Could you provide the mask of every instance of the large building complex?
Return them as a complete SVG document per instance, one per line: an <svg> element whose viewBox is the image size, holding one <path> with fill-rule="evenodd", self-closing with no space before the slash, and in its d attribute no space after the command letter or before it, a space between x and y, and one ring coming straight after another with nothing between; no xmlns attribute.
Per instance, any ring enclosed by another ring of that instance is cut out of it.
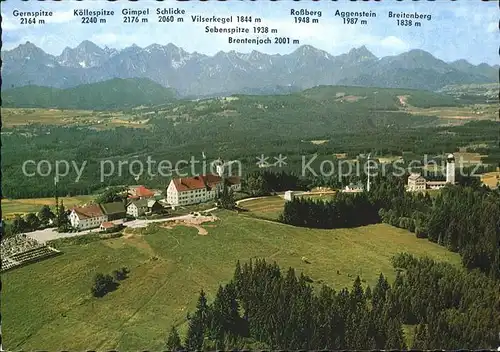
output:
<svg viewBox="0 0 500 352"><path fill-rule="evenodd" d="M413 173L408 177L407 186L407 191L423 191L427 189L438 189L442 188L448 184L455 184L455 159L453 154L449 154L446 159L446 165L445 169L446 175L446 181L427 181L422 175L417 173Z"/></svg>
<svg viewBox="0 0 500 352"><path fill-rule="evenodd" d="M172 179L167 189L167 202L173 206L194 204L208 201L216 199L218 195L222 192L223 182L224 179L221 176L209 174L185 178ZM225 178L230 189L237 191L241 190L241 185L240 178L235 176Z"/></svg>

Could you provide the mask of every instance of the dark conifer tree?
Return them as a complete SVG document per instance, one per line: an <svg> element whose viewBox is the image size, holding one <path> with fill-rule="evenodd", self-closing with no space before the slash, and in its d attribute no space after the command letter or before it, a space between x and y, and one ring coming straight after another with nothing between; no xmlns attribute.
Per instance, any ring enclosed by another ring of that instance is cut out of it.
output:
<svg viewBox="0 0 500 352"><path fill-rule="evenodd" d="M180 338L177 330L173 325L167 339L166 346L166 348L170 351L181 351L182 349L181 339Z"/></svg>
<svg viewBox="0 0 500 352"><path fill-rule="evenodd" d="M188 324L188 330L185 341L185 347L190 351L196 351L201 350L202 346L203 346L205 334L204 333L204 326L199 316L195 315L189 319Z"/></svg>
<svg viewBox="0 0 500 352"><path fill-rule="evenodd" d="M428 343L429 337L427 329L427 326L424 324L418 324L415 329L415 334L412 349L419 350L424 350L428 349Z"/></svg>
<svg viewBox="0 0 500 352"><path fill-rule="evenodd" d="M364 306L366 302L366 297L365 299L364 291L362 287L360 278L361 277L357 276L354 282L352 291L351 292L351 301L354 309L358 306Z"/></svg>
<svg viewBox="0 0 500 352"><path fill-rule="evenodd" d="M397 319L389 319L387 327L387 339L385 349L406 350L406 345L404 339L404 335L401 324Z"/></svg>

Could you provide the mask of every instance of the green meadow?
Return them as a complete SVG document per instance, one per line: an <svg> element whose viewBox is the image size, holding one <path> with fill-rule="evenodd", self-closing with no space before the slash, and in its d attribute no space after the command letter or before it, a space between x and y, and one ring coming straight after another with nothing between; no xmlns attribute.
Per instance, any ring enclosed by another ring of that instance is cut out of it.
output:
<svg viewBox="0 0 500 352"><path fill-rule="evenodd" d="M290 266L310 276L315 287L326 284L338 289L351 286L356 275L360 276L365 284L374 285L380 272L394 280L395 274L389 259L398 252L407 252L453 263L459 265L459 256L425 239L417 239L412 233L383 224L350 229L325 230L298 228L244 215L223 211L218 213L219 221L203 225L209 234L201 237L196 229L180 226L169 229L156 225L143 229L138 229L119 238L96 241L84 244L71 244L59 246L64 254L54 258L20 268L3 274L3 319L4 347L10 350L84 350L145 350L157 350L162 349L171 325L177 325L182 335L186 329L186 314L194 308L200 290L204 288L210 301L219 285L228 281L232 276L236 260L246 261L257 257L276 262L284 269ZM118 289L101 298L94 298L89 295L93 277L97 272L106 273L124 266L130 269L129 277L122 281ZM302 261L301 257L307 257L309 264Z"/></svg>

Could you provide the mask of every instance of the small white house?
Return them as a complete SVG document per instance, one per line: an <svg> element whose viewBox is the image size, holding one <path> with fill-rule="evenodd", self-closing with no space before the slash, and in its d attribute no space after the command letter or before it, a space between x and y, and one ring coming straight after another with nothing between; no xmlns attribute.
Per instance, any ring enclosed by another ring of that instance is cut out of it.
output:
<svg viewBox="0 0 500 352"><path fill-rule="evenodd" d="M293 191L286 191L284 197L285 201L292 201L294 197Z"/></svg>
<svg viewBox="0 0 500 352"><path fill-rule="evenodd" d="M141 200L132 201L127 207L127 214L134 217L138 217L143 215L149 212L157 213L163 211L163 206L157 201L153 199L139 199Z"/></svg>
<svg viewBox="0 0 500 352"><path fill-rule="evenodd" d="M130 203L127 207L127 214L136 217L142 216L144 214L148 211L148 200L146 199L142 199L140 200L134 201Z"/></svg>

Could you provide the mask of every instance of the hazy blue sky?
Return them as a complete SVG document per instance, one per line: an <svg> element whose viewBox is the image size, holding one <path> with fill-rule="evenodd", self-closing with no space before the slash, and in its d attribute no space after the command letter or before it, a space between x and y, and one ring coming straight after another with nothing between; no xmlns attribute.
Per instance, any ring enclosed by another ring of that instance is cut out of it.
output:
<svg viewBox="0 0 500 352"><path fill-rule="evenodd" d="M142 0L135 3L127 1L109 2L100 0L48 2L22 2L14 0L2 2L3 30L2 36L5 51L29 40L49 53L59 55L66 46L74 47L87 38L100 46L107 46L119 49L135 44L143 48L153 43L163 44L172 43L189 52L197 52L212 55L221 50L225 51L234 50L242 52L256 51L285 54L297 49L297 45L236 45L227 43L227 35L203 33L206 25L191 22L191 15L249 15L262 18L262 25L278 29L279 35L299 39L301 44L308 44L336 55L346 52L352 48L364 45L377 56L394 55L412 49L422 49L445 61L465 59L475 64L486 62L492 64L500 63L498 56L499 38L498 26L499 10L498 3L475 0L458 0L454 2L448 0L408 2L384 1L380 3L371 2L327 1L257 1L253 2L232 0L225 2L207 2L191 1L187 2ZM157 23L157 14L149 14L149 23L123 24L122 8L148 9L153 13L157 7L185 8L184 23ZM73 9L114 9L115 16L106 18L107 24L81 24L81 18L73 16ZM396 25L396 20L388 18L388 11L399 12L416 12L433 15L431 21L421 20L422 27L401 27ZM52 10L55 14L43 25L22 25L12 12L16 9L20 11ZM341 18L334 16L336 9L343 11L375 11L378 17L367 19L368 25L344 25ZM294 24L289 11L295 9L322 10L322 15L317 24ZM232 23L221 27L253 25Z"/></svg>

